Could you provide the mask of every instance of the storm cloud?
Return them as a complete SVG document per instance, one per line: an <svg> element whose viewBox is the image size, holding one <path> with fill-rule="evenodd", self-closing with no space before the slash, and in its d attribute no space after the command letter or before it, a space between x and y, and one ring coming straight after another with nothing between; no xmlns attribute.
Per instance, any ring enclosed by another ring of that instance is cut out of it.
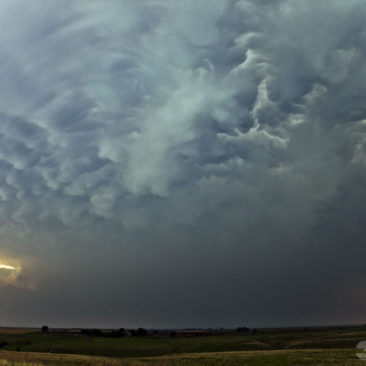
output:
<svg viewBox="0 0 366 366"><path fill-rule="evenodd" d="M365 319L365 284L366 194L366 54L365 1L225 0L176 1L162 0L81 1L3 0L0 7L0 260L21 263L22 272L14 283L0 285L0 296L8 299L1 306L0 322L7 325L36 325L47 321L50 326L144 326L148 327L324 324L360 322Z"/></svg>

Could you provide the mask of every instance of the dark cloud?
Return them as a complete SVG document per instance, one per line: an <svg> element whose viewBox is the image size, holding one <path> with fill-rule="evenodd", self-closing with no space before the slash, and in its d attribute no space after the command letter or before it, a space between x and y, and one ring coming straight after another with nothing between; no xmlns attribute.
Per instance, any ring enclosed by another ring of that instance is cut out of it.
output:
<svg viewBox="0 0 366 366"><path fill-rule="evenodd" d="M0 16L0 230L3 262L17 260L24 270L14 283L0 288L8 303L2 305L3 323L35 325L46 320L52 325L131 326L259 325L358 322L363 320L362 306L366 300L361 290L366 273L362 265L365 235L364 222L366 143L365 88L365 6L361 0L344 1L336 0L299 2L291 1L182 1L96 1L67 3L19 0L2 2Z"/></svg>

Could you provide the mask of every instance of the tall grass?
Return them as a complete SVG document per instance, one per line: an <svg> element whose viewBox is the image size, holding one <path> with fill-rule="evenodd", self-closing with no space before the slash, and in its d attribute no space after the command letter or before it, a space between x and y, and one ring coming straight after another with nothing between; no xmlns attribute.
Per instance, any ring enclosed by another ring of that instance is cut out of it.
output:
<svg viewBox="0 0 366 366"><path fill-rule="evenodd" d="M45 366L45 364L43 363L35 363L23 361L16 361L0 360L0 366Z"/></svg>
<svg viewBox="0 0 366 366"><path fill-rule="evenodd" d="M150 357L135 359L92 356L53 354L32 353L20 352L0 352L0 366L108 366L244 366L311 366L317 365L322 366L338 365L347 366L365 365L365 363L357 358L355 349L339 349L313 350L309 349L307 350L287 350L265 351L226 352L208 353L202 353L162 356L160 357Z"/></svg>

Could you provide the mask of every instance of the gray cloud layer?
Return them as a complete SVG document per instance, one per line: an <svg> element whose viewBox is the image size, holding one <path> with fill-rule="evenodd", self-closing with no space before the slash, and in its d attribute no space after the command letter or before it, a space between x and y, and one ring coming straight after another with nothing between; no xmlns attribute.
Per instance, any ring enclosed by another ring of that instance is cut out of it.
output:
<svg viewBox="0 0 366 366"><path fill-rule="evenodd" d="M2 1L0 15L0 232L4 255L23 261L24 272L18 284L0 288L0 292L10 300L3 306L1 322L37 324L45 319L52 324L68 325L125 326L261 325L363 321L365 314L364 271L365 209L366 120L365 7L364 1L239 1L206 0L194 1L73 1ZM21 304L26 300L29 306L25 311Z"/></svg>

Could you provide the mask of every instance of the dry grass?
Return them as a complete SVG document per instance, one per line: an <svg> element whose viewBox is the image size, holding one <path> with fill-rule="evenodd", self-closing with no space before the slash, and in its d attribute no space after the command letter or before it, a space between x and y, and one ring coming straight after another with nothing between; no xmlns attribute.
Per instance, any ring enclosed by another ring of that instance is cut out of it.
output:
<svg viewBox="0 0 366 366"><path fill-rule="evenodd" d="M0 334L6 334L13 335L30 333L34 332L38 332L41 330L38 328L18 328L4 327L0 327Z"/></svg>
<svg viewBox="0 0 366 366"><path fill-rule="evenodd" d="M36 363L21 361L20 362L14 361L0 360L0 366L42 366L46 365L42 363Z"/></svg>
<svg viewBox="0 0 366 366"><path fill-rule="evenodd" d="M259 366L263 365L278 366L292 366L307 365L312 366L316 365L323 366L333 365L344 366L366 365L356 357L356 349L340 349L312 350L307 350L291 350L257 351L224 352L204 353L195 353L155 357L137 358L133 359L129 358L115 358L91 356L56 354L14 352L0 351L0 366L44 366L48 365L61 366L217 366Z"/></svg>

